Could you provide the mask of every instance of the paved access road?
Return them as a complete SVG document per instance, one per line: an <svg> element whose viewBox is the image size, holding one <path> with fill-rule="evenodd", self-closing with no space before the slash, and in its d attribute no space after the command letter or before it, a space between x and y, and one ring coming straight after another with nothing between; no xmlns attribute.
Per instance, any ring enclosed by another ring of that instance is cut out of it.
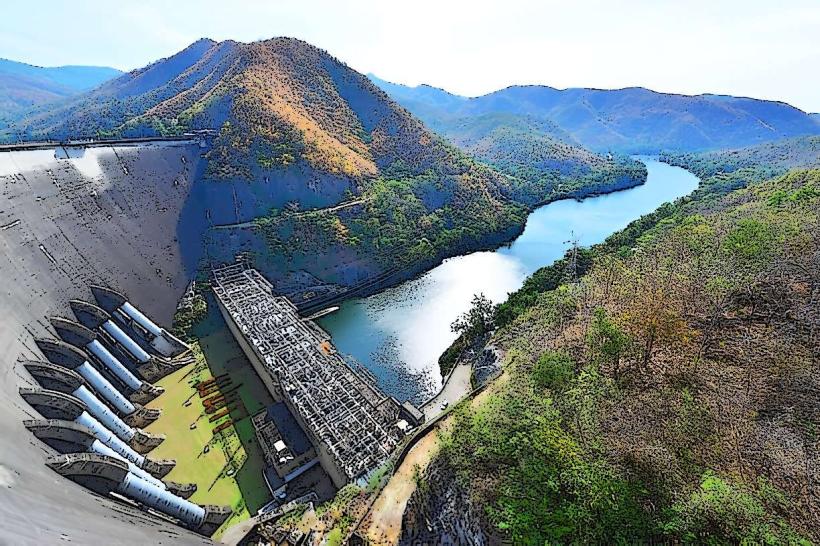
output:
<svg viewBox="0 0 820 546"><path fill-rule="evenodd" d="M452 371L446 379L446 381L439 394L426 403L422 408L425 415L426 421L430 421L444 411L440 408L443 401L448 401L451 406L457 403L472 390L471 381L471 365L468 363L459 363Z"/></svg>

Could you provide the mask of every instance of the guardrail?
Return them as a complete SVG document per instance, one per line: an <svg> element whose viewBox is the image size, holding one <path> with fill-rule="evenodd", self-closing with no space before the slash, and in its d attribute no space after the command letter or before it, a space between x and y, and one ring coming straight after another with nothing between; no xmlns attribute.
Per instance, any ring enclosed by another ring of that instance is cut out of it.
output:
<svg viewBox="0 0 820 546"><path fill-rule="evenodd" d="M13 151L39 150L66 147L94 147L159 142L195 142L204 137L190 134L189 135L171 136L141 137L110 139L103 139L57 140L51 140L24 142L0 144L0 152Z"/></svg>

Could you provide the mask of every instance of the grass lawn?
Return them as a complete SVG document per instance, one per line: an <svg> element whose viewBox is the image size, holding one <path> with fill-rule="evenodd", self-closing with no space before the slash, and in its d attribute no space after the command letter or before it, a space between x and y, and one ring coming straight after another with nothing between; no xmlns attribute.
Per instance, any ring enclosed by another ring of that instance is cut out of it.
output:
<svg viewBox="0 0 820 546"><path fill-rule="evenodd" d="M154 459L170 458L176 460L177 465L164 479L168 481L197 484L197 490L189 500L198 504L229 505L235 513L213 534L216 539L229 527L246 519L271 499L262 475L264 461L256 439L250 417L271 402L269 395L249 364L231 351L230 339L222 339L222 335L216 334L192 345L196 361L155 383L165 389L165 393L150 403L149 407L161 408L163 412L159 419L146 428L148 432L166 435L166 440L147 456ZM219 424L228 420L228 416L210 424L195 384L227 372L233 381L224 390L237 387L241 402L230 412L235 424L214 436L213 429ZM191 429L192 422L197 426Z"/></svg>

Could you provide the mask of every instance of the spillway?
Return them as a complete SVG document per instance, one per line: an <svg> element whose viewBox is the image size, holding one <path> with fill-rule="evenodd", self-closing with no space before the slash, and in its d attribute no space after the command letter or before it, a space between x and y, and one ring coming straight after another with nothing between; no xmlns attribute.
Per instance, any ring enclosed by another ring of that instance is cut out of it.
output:
<svg viewBox="0 0 820 546"><path fill-rule="evenodd" d="M72 394L85 403L88 411L93 417L102 423L118 437L121 441L130 442L134 437L137 432L106 406L90 391L85 386L81 385Z"/></svg>
<svg viewBox="0 0 820 546"><path fill-rule="evenodd" d="M176 304L192 278L185 268L180 243L180 217L190 209L189 195L201 169L200 150L196 143L155 144L77 149L55 155L55 149L0 153L0 225L8 227L0 232L0 377L0 494L0 543L20 545L70 542L76 544L210 544L211 540L108 497L95 495L82 486L56 475L46 464L52 454L27 431L23 423L35 414L22 399L17 388L37 386L23 364L25 360L44 361L44 355L35 340L57 339L46 317L71 316L70 299L95 300L89 286L96 283L114 287L133 298L134 305L161 324L170 324ZM107 382L90 364L79 363L74 368L122 418L138 409ZM204 211L191 213L204 222Z"/></svg>
<svg viewBox="0 0 820 546"><path fill-rule="evenodd" d="M146 363L150 360L151 356L133 340L118 326L109 320L103 323L101 327L126 349L139 363Z"/></svg>
<svg viewBox="0 0 820 546"><path fill-rule="evenodd" d="M154 322L147 318L144 314L134 307L131 303L126 301L121 307L120 310L126 315L145 329L154 336L162 336L162 329L157 326Z"/></svg>

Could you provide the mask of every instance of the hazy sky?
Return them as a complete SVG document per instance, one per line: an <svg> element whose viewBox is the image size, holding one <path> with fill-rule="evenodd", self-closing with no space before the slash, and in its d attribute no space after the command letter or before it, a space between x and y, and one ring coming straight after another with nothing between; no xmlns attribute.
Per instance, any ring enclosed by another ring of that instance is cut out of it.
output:
<svg viewBox="0 0 820 546"><path fill-rule="evenodd" d="M428 83L465 95L479 95L511 84L538 83L561 88L581 86L611 88L639 85L657 90L690 94L714 92L783 100L808 111L820 111L820 0L703 0L685 1L503 0L497 1L397 0L205 0L195 1L119 0L30 0L4 3L0 17L0 56L41 65L84 64L107 65L129 70L173 53L200 37L251 41L281 35L298 37L326 49L357 70L406 84Z"/></svg>

